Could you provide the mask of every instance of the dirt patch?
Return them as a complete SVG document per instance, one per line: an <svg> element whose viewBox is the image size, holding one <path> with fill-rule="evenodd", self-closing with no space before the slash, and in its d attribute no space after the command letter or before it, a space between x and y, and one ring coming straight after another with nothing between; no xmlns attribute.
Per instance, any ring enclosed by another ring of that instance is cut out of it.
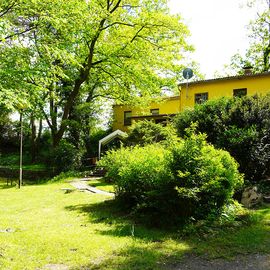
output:
<svg viewBox="0 0 270 270"><path fill-rule="evenodd" d="M251 254L249 255L240 255L231 260L219 259L210 260L200 257L193 255L187 255L183 258L182 262L169 266L164 269L169 270L229 270L270 270L270 255L256 254Z"/></svg>

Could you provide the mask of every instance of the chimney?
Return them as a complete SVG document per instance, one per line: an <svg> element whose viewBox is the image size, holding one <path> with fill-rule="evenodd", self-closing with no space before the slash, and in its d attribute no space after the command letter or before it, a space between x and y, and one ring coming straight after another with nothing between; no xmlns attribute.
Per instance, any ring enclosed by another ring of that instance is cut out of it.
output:
<svg viewBox="0 0 270 270"><path fill-rule="evenodd" d="M253 67L251 66L245 66L243 67L244 73L244 75L252 75L253 73Z"/></svg>

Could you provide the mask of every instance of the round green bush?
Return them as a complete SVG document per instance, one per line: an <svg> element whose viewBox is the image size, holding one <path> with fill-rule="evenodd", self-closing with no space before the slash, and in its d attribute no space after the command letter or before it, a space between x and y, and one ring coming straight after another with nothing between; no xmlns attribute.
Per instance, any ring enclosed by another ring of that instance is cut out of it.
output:
<svg viewBox="0 0 270 270"><path fill-rule="evenodd" d="M107 173L106 177L113 181L116 187L116 199L121 201L121 205L138 214L156 225L173 223L180 220L186 220L191 217L198 219L206 218L208 215L219 214L223 206L231 199L235 189L241 185L243 181L242 176L237 170L238 165L228 152L216 149L212 146L207 144L204 135L194 135L191 131L191 135L184 140L179 140L171 141L170 145L162 145L158 143L146 145L142 147L138 146L118 149L111 151L101 160L99 164L107 168Z"/></svg>
<svg viewBox="0 0 270 270"><path fill-rule="evenodd" d="M147 197L147 193L157 189L172 181L172 175L168 168L168 165L170 154L169 150L164 149L164 147L158 144L155 144L142 147L137 146L133 147L128 147L110 151L98 164L107 168L106 178L114 183L116 188L116 197L119 199L123 199L132 207L142 203L144 198Z"/></svg>
<svg viewBox="0 0 270 270"><path fill-rule="evenodd" d="M235 160L231 157L229 153L223 150L216 150L213 146L206 143L205 139L205 135L200 134L196 135L192 134L185 139L171 147L172 158L170 164L170 169L174 175L175 187L178 192L179 205L180 209L179 210L182 216L198 218L204 218L211 214L218 214L224 205L229 202L233 195L235 190L241 186L243 182L243 177L238 171L238 165Z"/></svg>
<svg viewBox="0 0 270 270"><path fill-rule="evenodd" d="M161 142L165 142L165 143L172 140L177 136L176 134L176 130L171 126L170 125L164 126L161 124L157 124L152 121L148 120L144 120L142 121L136 122L131 126L129 131L128 136L125 141L125 145L128 146L132 146L137 145L144 146L144 145L156 143Z"/></svg>

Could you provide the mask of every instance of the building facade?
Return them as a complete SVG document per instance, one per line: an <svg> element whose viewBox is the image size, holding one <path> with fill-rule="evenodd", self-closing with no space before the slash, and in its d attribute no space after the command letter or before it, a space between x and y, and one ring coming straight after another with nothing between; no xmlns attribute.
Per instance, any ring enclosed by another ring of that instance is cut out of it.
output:
<svg viewBox="0 0 270 270"><path fill-rule="evenodd" d="M113 130L119 129L123 131L128 131L129 126L134 122L146 119L150 119L158 123L166 121L178 113L188 108L193 108L196 104L200 104L208 100L218 99L222 97L241 97L246 95L251 96L256 95L264 95L270 92L270 72L264 72L266 73L254 74L247 74L239 76L227 77L215 79L192 82L187 84L185 83L178 84L179 92L179 96L165 98L158 102L153 101L150 105L144 108L138 107L133 107L125 105L115 105L113 109L114 115Z"/></svg>

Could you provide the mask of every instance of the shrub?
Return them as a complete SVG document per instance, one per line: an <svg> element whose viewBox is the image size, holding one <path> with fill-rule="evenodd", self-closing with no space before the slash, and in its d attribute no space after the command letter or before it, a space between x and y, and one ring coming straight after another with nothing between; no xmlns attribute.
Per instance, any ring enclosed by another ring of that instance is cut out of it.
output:
<svg viewBox="0 0 270 270"><path fill-rule="evenodd" d="M80 168L81 164L82 151L75 148L75 146L68 142L64 140L62 140L58 146L51 152L48 162L48 165L55 168L56 172L60 173L61 172L76 170Z"/></svg>
<svg viewBox="0 0 270 270"><path fill-rule="evenodd" d="M142 147L137 146L133 147L122 148L108 152L106 156L98 164L107 168L106 178L109 178L115 185L116 195L118 199L122 199L132 207L139 204L142 204L148 193L167 185L172 179L170 171L168 169L168 165L169 151L165 149L160 144L155 144Z"/></svg>
<svg viewBox="0 0 270 270"><path fill-rule="evenodd" d="M179 205L181 209L181 215L188 217L192 216L199 219L207 217L210 214L218 214L224 205L231 199L236 188L240 187L242 183L242 177L238 171L238 165L228 152L215 149L212 145L208 145L205 140L205 135L200 134L196 135L192 134L184 140L176 144L171 148L172 156L170 168L174 176L176 189L178 191Z"/></svg>
<svg viewBox="0 0 270 270"><path fill-rule="evenodd" d="M143 146L149 144L165 141L169 141L174 139L175 136L176 138L176 131L172 126L168 125L169 126L164 126L161 124L157 124L152 121L146 120L142 121L139 121L132 125L130 129L129 134L125 141L125 145L130 146L135 145L139 145Z"/></svg>
<svg viewBox="0 0 270 270"><path fill-rule="evenodd" d="M86 149L87 152L85 153L87 156L88 157L96 157L98 156L98 152L99 140L100 140L106 136L111 132L110 130L106 131L105 131L101 129L94 129L94 127L92 131L91 129L90 135L86 136L85 134L84 138Z"/></svg>
<svg viewBox="0 0 270 270"><path fill-rule="evenodd" d="M59 174L53 177L53 178L49 181L53 183L56 182L66 181L66 180L80 177L84 177L84 174L82 172L74 171L65 171L67 172L62 172Z"/></svg>
<svg viewBox="0 0 270 270"><path fill-rule="evenodd" d="M242 182L242 178L237 169L237 164L231 156L226 152L222 150L217 150L212 146L207 144L204 135L192 135L184 140L171 142L170 147L159 144L146 145L142 147L138 146L126 148L109 152L98 164L107 167L107 176L113 181L116 186L116 199L120 200L125 207L139 214L148 217L144 220L149 220L157 225L164 223L173 222L192 217L201 219L206 217L210 214L219 214L221 209L229 200L232 196L234 191Z"/></svg>
<svg viewBox="0 0 270 270"><path fill-rule="evenodd" d="M250 97L214 100L195 107L194 110L187 110L175 117L175 124L179 136L184 137L186 128L190 127L193 123L197 123L197 131L203 133L207 133L207 141L213 144L218 148L227 150L236 159L240 166L239 170L245 174L245 178L253 182L257 182L269 175L270 171L270 132L270 95L265 96L256 96Z"/></svg>

